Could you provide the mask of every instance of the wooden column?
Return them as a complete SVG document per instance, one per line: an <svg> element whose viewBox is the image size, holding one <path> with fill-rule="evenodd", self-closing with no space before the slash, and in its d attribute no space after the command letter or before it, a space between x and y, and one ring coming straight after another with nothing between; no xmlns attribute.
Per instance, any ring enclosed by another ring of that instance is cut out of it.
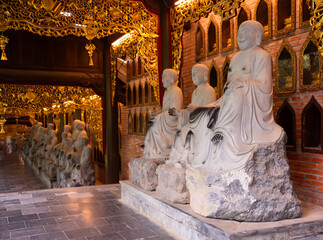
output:
<svg viewBox="0 0 323 240"><path fill-rule="evenodd" d="M120 160L119 150L118 131L118 116L117 111L118 111L116 101L112 106L112 90L111 73L110 64L111 60L110 51L110 46L115 38L114 36L104 39L103 59L104 63L105 91L105 95L104 99L105 103L104 107L105 125L105 166L106 180L106 184L117 183L119 182Z"/></svg>

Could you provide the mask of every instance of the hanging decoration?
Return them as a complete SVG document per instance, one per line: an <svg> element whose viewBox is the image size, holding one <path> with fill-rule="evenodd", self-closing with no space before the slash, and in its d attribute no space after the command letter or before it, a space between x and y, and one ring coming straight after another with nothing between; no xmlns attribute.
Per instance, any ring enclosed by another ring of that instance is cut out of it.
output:
<svg viewBox="0 0 323 240"><path fill-rule="evenodd" d="M172 55L173 67L178 73L180 72L182 53L183 51L181 39L183 34L184 26L186 26L197 21L202 17L206 17L211 11L218 15L222 16L222 21L236 16L236 11L244 0L197 0L193 1L187 0L186 1L182 1L175 5L171 10L171 21L172 33L171 31L172 39Z"/></svg>
<svg viewBox="0 0 323 240"><path fill-rule="evenodd" d="M136 48L141 56L145 68L149 74L156 93L158 95L159 82L157 56L158 56L157 47L157 17L146 10L144 4L138 1L117 0L113 1L91 0L87 1L81 0L62 0L58 1L52 0L0 0L0 31L4 32L8 29L21 30L26 30L33 33L46 36L63 37L69 35L74 35L80 37L86 37L90 42L95 38L99 39L117 33L121 33L126 34L135 31L138 36ZM89 54L91 63L91 57L94 53L95 49L91 43L85 47ZM113 94L116 90L112 89Z"/></svg>
<svg viewBox="0 0 323 240"><path fill-rule="evenodd" d="M313 31L313 35L316 40L317 40L318 46L318 50L323 58L323 1L321 0L306 0L311 12L310 24Z"/></svg>
<svg viewBox="0 0 323 240"><path fill-rule="evenodd" d="M5 52L5 48L8 43L9 39L6 37L2 35L0 35L0 47L2 52L1 56L1 60L8 60Z"/></svg>
<svg viewBox="0 0 323 240"><path fill-rule="evenodd" d="M95 52L96 46L92 43L90 41L90 44L86 44L85 48L88 52L89 56L89 66L93 66L94 65L92 57L93 55L94 50Z"/></svg>

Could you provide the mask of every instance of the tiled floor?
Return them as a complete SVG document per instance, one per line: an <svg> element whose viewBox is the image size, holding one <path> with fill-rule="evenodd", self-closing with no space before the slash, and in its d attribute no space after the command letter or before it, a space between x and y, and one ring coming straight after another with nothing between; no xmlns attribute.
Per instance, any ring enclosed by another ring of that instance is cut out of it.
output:
<svg viewBox="0 0 323 240"><path fill-rule="evenodd" d="M167 240L175 239L167 232L153 223L148 219L134 210L126 206L120 199L120 184L62 189L34 190L46 188L37 178L33 177L31 171L19 160L18 155L8 155L0 154L0 239L39 240L69 239L86 240L103 239L112 240L145 239L158 240L162 239Z"/></svg>

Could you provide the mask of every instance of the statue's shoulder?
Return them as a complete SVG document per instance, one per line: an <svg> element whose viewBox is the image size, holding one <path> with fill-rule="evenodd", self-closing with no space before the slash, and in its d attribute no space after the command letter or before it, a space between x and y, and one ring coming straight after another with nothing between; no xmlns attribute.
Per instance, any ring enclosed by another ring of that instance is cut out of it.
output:
<svg viewBox="0 0 323 240"><path fill-rule="evenodd" d="M260 57L267 58L269 57L270 59L270 54L264 49L261 47L255 47L253 50L255 56Z"/></svg>

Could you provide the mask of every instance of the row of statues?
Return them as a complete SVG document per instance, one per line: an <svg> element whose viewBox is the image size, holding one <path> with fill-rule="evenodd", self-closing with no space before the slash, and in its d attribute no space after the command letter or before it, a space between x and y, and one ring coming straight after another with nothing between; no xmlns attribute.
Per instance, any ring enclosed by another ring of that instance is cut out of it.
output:
<svg viewBox="0 0 323 240"><path fill-rule="evenodd" d="M79 120L75 120L73 123L73 128L69 125L64 125L64 130L61 135L61 143L58 142L57 132L54 129L54 125L50 123L47 128L43 127L41 122L34 121L29 133L28 137L24 144L22 151L22 156L25 161L29 162L36 171L39 172L42 177L49 186L62 188L67 187L94 185L95 179L92 163L92 149L89 143L89 138L85 129L85 123Z"/></svg>
<svg viewBox="0 0 323 240"><path fill-rule="evenodd" d="M275 122L272 109L273 103L273 86L271 57L261 46L264 33L262 25L255 21L245 21L240 25L237 40L240 50L232 59L229 67L228 78L223 90L223 96L216 100L215 90L208 84L208 68L202 64L196 64L192 69L192 78L196 88L192 95L192 102L188 105L187 109L183 109L183 95L181 91L176 85L177 75L174 70L166 69L163 73L163 84L166 89L164 96L162 111L152 118L144 141L143 157L133 158L129 164L131 172L131 179L133 183L147 190L154 190L167 200L180 203L190 203L192 210L204 216L245 221L273 221L285 218L299 217L302 213L302 208L294 192L289 177L289 168L285 149L286 135L283 129Z"/></svg>

